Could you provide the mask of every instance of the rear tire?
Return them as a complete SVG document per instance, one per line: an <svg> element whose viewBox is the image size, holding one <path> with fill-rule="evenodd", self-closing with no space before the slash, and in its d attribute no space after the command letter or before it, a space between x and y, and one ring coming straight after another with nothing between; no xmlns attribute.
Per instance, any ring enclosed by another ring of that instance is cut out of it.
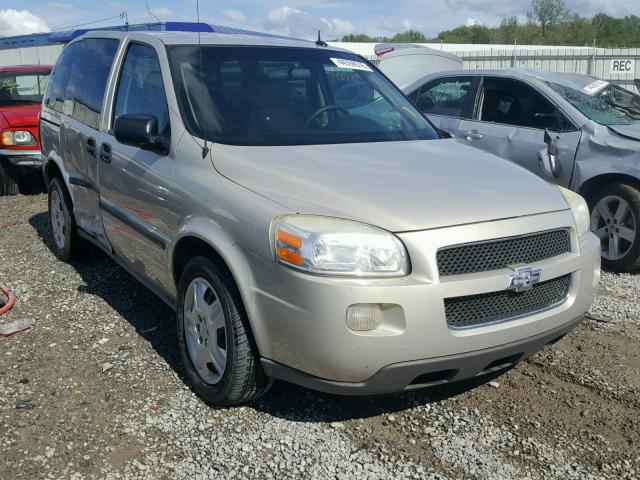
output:
<svg viewBox="0 0 640 480"><path fill-rule="evenodd" d="M248 402L266 393L272 384L271 380L263 371L256 349L253 345L248 319L239 291L230 273L205 257L197 256L190 260L185 267L178 285L177 323L178 345L187 376L191 382L195 391L208 403L217 406L225 406Z"/></svg>
<svg viewBox="0 0 640 480"><path fill-rule="evenodd" d="M6 196L17 195L19 192L19 186L11 171L10 167L7 166L0 163L0 196Z"/></svg>
<svg viewBox="0 0 640 480"><path fill-rule="evenodd" d="M52 230L53 240L53 253L61 260L67 262L78 256L79 252L82 247L82 239L77 236L77 228L73 214L72 202L69 193L60 178L56 177L50 183L48 187L48 197L50 224Z"/></svg>
<svg viewBox="0 0 640 480"><path fill-rule="evenodd" d="M605 268L616 271L632 271L640 268L640 190L626 184L618 183L604 186L589 199L589 205L591 213L591 231L600 238L602 244L602 263Z"/></svg>

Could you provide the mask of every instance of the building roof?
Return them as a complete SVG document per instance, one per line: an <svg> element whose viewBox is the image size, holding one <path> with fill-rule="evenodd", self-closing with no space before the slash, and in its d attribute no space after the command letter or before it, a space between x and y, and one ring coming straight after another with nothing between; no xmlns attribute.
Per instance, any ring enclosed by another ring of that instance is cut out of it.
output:
<svg viewBox="0 0 640 480"><path fill-rule="evenodd" d="M137 31L152 32L190 32L213 33L237 35L250 35L256 37L285 39L290 40L298 40L288 37L262 32L253 31L231 27L194 22L159 22L153 23L124 25L94 28L82 28L51 32L0 38L0 50L7 49L60 44L67 43L76 38L89 32L100 31L108 31L131 32Z"/></svg>

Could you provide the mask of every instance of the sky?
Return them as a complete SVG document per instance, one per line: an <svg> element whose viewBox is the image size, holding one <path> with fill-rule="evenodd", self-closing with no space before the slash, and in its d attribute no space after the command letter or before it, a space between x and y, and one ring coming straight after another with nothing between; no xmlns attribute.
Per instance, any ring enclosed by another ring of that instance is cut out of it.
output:
<svg viewBox="0 0 640 480"><path fill-rule="evenodd" d="M313 39L321 29L324 39L335 39L349 33L366 33L372 36L385 36L410 29L418 30L429 36L434 36L440 31L462 25L482 24L489 26L497 25L506 16L517 16L524 20L530 8L530 0L294 0L200 0L200 21ZM37 0L3 0L0 9L0 37L62 29L88 22L97 27L125 23L118 17L126 9L129 23L144 23L156 21L196 21L196 0L150 0L121 2L117 0L47 1ZM564 0L568 7L575 12L588 17L601 11L613 16L640 15L640 0Z"/></svg>

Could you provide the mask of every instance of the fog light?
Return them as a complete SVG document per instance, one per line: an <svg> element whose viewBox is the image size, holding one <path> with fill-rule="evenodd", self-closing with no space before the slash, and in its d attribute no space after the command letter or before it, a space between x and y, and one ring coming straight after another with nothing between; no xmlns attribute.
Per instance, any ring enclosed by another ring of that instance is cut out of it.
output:
<svg viewBox="0 0 640 480"><path fill-rule="evenodd" d="M379 327L382 323L383 317L382 313L383 309L381 304L354 304L349 307L347 311L346 321L347 325L351 330L358 331L370 331Z"/></svg>

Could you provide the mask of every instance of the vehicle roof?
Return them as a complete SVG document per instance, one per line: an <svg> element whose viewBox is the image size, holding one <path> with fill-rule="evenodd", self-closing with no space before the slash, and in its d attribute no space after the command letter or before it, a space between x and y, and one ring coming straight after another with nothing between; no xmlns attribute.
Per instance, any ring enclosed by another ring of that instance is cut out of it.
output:
<svg viewBox="0 0 640 480"><path fill-rule="evenodd" d="M122 39L127 37L133 39L156 38L166 45L227 45L250 46L272 46L306 48L314 48L351 53L344 49L329 46L325 47L316 45L314 41L281 37L262 36L249 34L206 32L201 33L193 32L162 31L144 32L138 32L91 31L79 38L113 38Z"/></svg>
<svg viewBox="0 0 640 480"><path fill-rule="evenodd" d="M552 82L564 85L574 89L581 90L586 86L600 79L589 75L571 73L555 72L533 69L508 67L510 68L490 69L456 70L443 71L425 76L414 82L405 90L408 93L432 78L437 78L454 75L478 75L495 76L513 78L525 80L528 79L535 79L547 82Z"/></svg>
<svg viewBox="0 0 640 480"><path fill-rule="evenodd" d="M53 66L47 65L16 65L13 66L0 67L0 72L11 72L30 71L47 70L51 70Z"/></svg>

